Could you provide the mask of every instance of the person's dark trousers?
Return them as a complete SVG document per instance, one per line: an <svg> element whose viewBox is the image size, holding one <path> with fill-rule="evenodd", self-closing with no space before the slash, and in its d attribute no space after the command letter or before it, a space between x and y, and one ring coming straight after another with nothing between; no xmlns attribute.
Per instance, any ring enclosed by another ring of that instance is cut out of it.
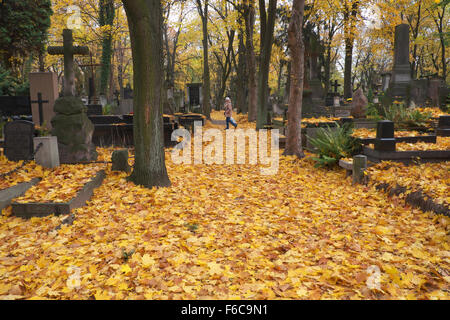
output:
<svg viewBox="0 0 450 320"><path fill-rule="evenodd" d="M226 117L226 129L229 129L229 124L231 123L235 128L237 127L237 123L230 118L232 117Z"/></svg>

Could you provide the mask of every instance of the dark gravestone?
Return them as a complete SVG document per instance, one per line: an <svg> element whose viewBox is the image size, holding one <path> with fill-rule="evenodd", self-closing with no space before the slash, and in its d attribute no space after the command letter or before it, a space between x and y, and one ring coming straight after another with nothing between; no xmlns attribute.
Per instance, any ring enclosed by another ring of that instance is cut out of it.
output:
<svg viewBox="0 0 450 320"><path fill-rule="evenodd" d="M192 83L187 85L188 87L188 99L189 105L190 107L199 106L201 103L201 88L202 84L198 83Z"/></svg>
<svg viewBox="0 0 450 320"><path fill-rule="evenodd" d="M437 135L439 136L450 137L450 116L446 115L447 116L440 116L439 119L437 131Z"/></svg>
<svg viewBox="0 0 450 320"><path fill-rule="evenodd" d="M4 149L5 155L9 161L31 160L33 157L33 141L35 129L33 122L19 120L19 121L8 122L5 124L4 131L5 136Z"/></svg>
<svg viewBox="0 0 450 320"><path fill-rule="evenodd" d="M325 101L325 106L330 107L334 105L334 95L330 93L326 96Z"/></svg>
<svg viewBox="0 0 450 320"><path fill-rule="evenodd" d="M394 137L394 122L387 120L378 121L377 126L377 133L376 138L374 144L375 150L379 151L390 152L396 150L396 141Z"/></svg>
<svg viewBox="0 0 450 320"><path fill-rule="evenodd" d="M87 114L88 116L95 115L102 115L103 113L102 105L87 105Z"/></svg>
<svg viewBox="0 0 450 320"><path fill-rule="evenodd" d="M124 91L123 98L124 99L133 99L133 91L130 86L129 84L124 88L123 93Z"/></svg>

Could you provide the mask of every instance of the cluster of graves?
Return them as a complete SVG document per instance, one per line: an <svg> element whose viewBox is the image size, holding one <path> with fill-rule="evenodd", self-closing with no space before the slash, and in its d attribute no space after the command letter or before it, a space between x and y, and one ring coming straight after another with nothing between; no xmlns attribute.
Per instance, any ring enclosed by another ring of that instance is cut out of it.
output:
<svg viewBox="0 0 450 320"><path fill-rule="evenodd" d="M133 146L133 90L127 85L119 104L119 109L116 115L103 115L103 105L98 103L101 99L94 97L96 87L91 83L88 103L83 109L76 112L60 106L59 112L55 112L57 98L74 96L74 74L73 69L74 55L89 55L89 49L85 47L74 46L73 41L72 31L66 28L63 32L64 45L60 47L49 47L48 50L51 55L64 55L64 69L63 94L58 94L58 84L56 74L51 72L39 72L30 74L30 97L0 97L0 116L3 121L10 120L5 127L4 138L0 145L5 147L5 153L9 158L14 160L29 159L32 154L32 139L39 134L35 127L44 127L53 133L57 130L56 126L62 121L66 124L74 125L74 116L85 118L82 122L75 124L83 128L89 126L87 119L93 124L93 132L87 132L86 136L90 135L95 146ZM181 125L191 129L194 121L204 121L204 117L193 113L201 110L202 96L201 83L188 84L188 98L185 102L183 91L176 91L170 90L169 101L164 107L164 133L166 146L171 146L171 133ZM80 107L72 105L72 110ZM57 142L61 149L61 141ZM23 149L18 152L14 149ZM13 154L24 154L19 156Z"/></svg>
<svg viewBox="0 0 450 320"><path fill-rule="evenodd" d="M6 121L3 127L3 133L0 145L6 158L11 161L23 161L35 160L37 164L47 168L55 168L61 164L94 163L98 157L94 147L105 146L115 146L132 147L134 138L133 133L133 93L130 87L125 88L124 94L120 102L120 107L117 115L103 115L103 105L98 103L101 99L93 97L95 90L93 84L87 104L73 94L75 81L73 69L74 55L89 55L89 48L74 46L72 31L67 29L63 31L63 46L47 48L51 55L64 55L64 69L63 94L58 94L57 74L49 72L30 73L30 97L0 97L0 119ZM205 122L205 116L192 112L201 110L201 84L188 84L188 99L186 104L183 92L171 92L167 108L171 114L163 114L164 130L164 142L166 147L172 146L171 135L180 125L192 130L195 121ZM105 175L103 171L98 173L69 203L46 203L20 204L12 202L13 214L23 217L42 216L49 214L67 214L74 208L83 205L90 197L94 189L100 185ZM40 182L38 178L34 180L0 191L0 199L1 209L9 205L13 199L23 194L34 185ZM42 135L43 130L47 130L48 135Z"/></svg>
<svg viewBox="0 0 450 320"><path fill-rule="evenodd" d="M406 101L417 106L425 106L429 104L433 106L446 106L450 101L450 87L446 84L445 80L433 75L414 80L411 76L410 61L410 36L409 25L401 24L396 27L395 32L394 54L393 59L394 65L392 71L381 74L378 82L373 86L374 91L373 104L379 104L382 96L388 96L393 100ZM305 76L306 85L303 99L302 112L302 118L335 117L339 118L344 117L364 118L363 110L369 102L360 89L355 92L351 103L346 102L337 90L342 85L336 80L330 84L331 92L326 92L321 81L319 80L318 55L313 52L306 56L309 71ZM284 128L287 118L287 105L282 106L278 105L274 107L275 117L283 115L283 122L278 118L272 119L271 125L278 128ZM365 122L362 118L360 122Z"/></svg>

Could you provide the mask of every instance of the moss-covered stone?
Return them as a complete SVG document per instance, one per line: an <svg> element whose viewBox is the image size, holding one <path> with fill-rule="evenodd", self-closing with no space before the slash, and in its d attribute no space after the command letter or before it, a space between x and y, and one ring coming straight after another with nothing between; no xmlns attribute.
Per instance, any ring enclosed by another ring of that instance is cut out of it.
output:
<svg viewBox="0 0 450 320"><path fill-rule="evenodd" d="M92 137L94 130L94 126L86 114L86 108L78 97L64 97L59 99L55 103L55 110L56 114L51 121L53 129L52 134L58 137L58 145L61 163L71 163L91 161L96 160L98 155L92 142Z"/></svg>
<svg viewBox="0 0 450 320"><path fill-rule="evenodd" d="M131 171L131 167L129 166L128 159L128 151L127 149L123 149L121 150L117 150L113 152L112 157L112 171L121 171L129 173Z"/></svg>
<svg viewBox="0 0 450 320"><path fill-rule="evenodd" d="M68 115L73 115L87 112L87 108L83 104L82 100L77 97L61 97L55 101L54 108L55 113L59 114Z"/></svg>

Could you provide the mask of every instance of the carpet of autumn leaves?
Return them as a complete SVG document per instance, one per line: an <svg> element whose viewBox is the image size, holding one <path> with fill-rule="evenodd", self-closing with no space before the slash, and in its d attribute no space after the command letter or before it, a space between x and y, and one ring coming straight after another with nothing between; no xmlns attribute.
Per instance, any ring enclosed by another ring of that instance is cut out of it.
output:
<svg viewBox="0 0 450 320"><path fill-rule="evenodd" d="M166 160L172 187L163 189L145 189L126 181L126 173L110 172L110 165L105 165L107 177L85 207L74 210L76 219L72 225L64 225L57 231L64 217L48 217L25 220L11 216L11 208L4 209L0 218L0 297L4 299L450 299L449 219L409 207L400 197L389 198L371 186L353 185L342 169L316 169L312 160L281 156L279 173L275 176L262 176L257 165L174 165L167 149ZM448 182L444 176L448 171L448 162L439 167L413 169L419 175L422 170L431 184L436 177L430 174L437 170L439 187L433 184L438 199L443 199ZM369 289L366 284L370 269L380 269L380 289ZM112 149L99 149L100 159L109 159ZM73 176L77 174L76 166L72 166Z"/></svg>

